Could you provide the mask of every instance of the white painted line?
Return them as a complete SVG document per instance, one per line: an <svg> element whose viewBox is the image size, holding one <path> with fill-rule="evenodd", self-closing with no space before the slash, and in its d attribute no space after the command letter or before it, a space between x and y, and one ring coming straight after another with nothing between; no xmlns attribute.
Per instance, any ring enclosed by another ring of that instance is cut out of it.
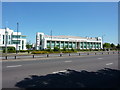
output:
<svg viewBox="0 0 120 90"><path fill-rule="evenodd" d="M100 59L104 59L102 58L97 58Z"/></svg>
<svg viewBox="0 0 120 90"><path fill-rule="evenodd" d="M63 61L67 63L68 62L73 62L71 61Z"/></svg>
<svg viewBox="0 0 120 90"><path fill-rule="evenodd" d="M105 65L112 65L114 63L108 63Z"/></svg>
<svg viewBox="0 0 120 90"><path fill-rule="evenodd" d="M63 70L59 71L53 72L55 74L61 72L66 72L68 70Z"/></svg>
<svg viewBox="0 0 120 90"><path fill-rule="evenodd" d="M15 67L19 67L23 65L15 65L13 66L5 66L8 68Z"/></svg>

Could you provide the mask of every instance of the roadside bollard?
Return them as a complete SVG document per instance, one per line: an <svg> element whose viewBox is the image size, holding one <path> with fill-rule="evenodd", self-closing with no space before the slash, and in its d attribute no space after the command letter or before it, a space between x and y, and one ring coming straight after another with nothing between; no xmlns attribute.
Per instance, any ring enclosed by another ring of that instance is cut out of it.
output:
<svg viewBox="0 0 120 90"><path fill-rule="evenodd" d="M62 55L63 54L60 54L60 58Z"/></svg>
<svg viewBox="0 0 120 90"><path fill-rule="evenodd" d="M113 53L114 55L114 52Z"/></svg>
<svg viewBox="0 0 120 90"><path fill-rule="evenodd" d="M16 60L16 55L15 58Z"/></svg>
<svg viewBox="0 0 120 90"><path fill-rule="evenodd" d="M49 57L49 54L47 54L47 57Z"/></svg>
<svg viewBox="0 0 120 90"><path fill-rule="evenodd" d="M70 57L70 52L69 55Z"/></svg>
<svg viewBox="0 0 120 90"><path fill-rule="evenodd" d="M103 55L103 52L102 53Z"/></svg>
<svg viewBox="0 0 120 90"><path fill-rule="evenodd" d="M108 53L109 55L109 52Z"/></svg>
<svg viewBox="0 0 120 90"><path fill-rule="evenodd" d="M96 53L95 54L96 56Z"/></svg>
<svg viewBox="0 0 120 90"><path fill-rule="evenodd" d="M7 56L5 56L6 61L7 60Z"/></svg>
<svg viewBox="0 0 120 90"><path fill-rule="evenodd" d="M79 55L80 57L80 52Z"/></svg>
<svg viewBox="0 0 120 90"><path fill-rule="evenodd" d="M33 57L34 59L34 54Z"/></svg>

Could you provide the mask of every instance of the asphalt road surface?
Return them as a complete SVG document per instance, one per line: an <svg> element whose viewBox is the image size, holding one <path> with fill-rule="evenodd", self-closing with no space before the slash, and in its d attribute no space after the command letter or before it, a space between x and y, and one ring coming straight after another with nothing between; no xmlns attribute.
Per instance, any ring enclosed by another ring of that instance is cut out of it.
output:
<svg viewBox="0 0 120 90"><path fill-rule="evenodd" d="M19 61L15 60L11 61L3 61L2 64L2 79L3 77L2 84L2 88L19 88L15 86L16 84L17 83L23 80L26 78L30 77L32 75L38 75L40 76L50 74L55 74L61 72L66 72L66 69L74 70L79 71L85 70L91 72L91 71L95 71L106 68L114 69L118 70L118 54L108 54L110 55L105 55L87 56L83 56L69 57L60 57L46 58L34 60L24 60Z"/></svg>

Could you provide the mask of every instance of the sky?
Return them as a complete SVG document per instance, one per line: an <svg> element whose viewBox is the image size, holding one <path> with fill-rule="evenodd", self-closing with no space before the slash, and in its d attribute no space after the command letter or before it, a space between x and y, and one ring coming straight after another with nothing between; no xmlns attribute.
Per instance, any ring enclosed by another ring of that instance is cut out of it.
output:
<svg viewBox="0 0 120 90"><path fill-rule="evenodd" d="M27 36L27 41L33 43L35 43L36 39L36 33L39 32L43 32L49 36L52 29L52 35L65 35L86 37L102 37L103 35L104 44L105 42L117 44L118 42L118 3L116 2L3 2L2 5L2 27L0 27L1 28L5 28L5 26L15 31L17 31L17 22L19 22L19 30L22 34Z"/></svg>

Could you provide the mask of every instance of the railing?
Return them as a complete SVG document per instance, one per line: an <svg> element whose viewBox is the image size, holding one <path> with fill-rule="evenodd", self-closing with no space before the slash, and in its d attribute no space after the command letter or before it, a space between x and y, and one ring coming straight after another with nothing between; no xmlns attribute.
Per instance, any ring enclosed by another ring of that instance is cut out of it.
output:
<svg viewBox="0 0 120 90"><path fill-rule="evenodd" d="M112 51L114 52L111 51L109 52L87 52L73 53L58 53L54 54L56 53L52 54L38 54L24 55L18 55L20 54L16 55L2 56L2 59L5 60L10 60L13 59L11 60L16 59L24 59L37 58L43 58L56 57L64 57L77 56L84 56L97 55L107 55L116 54L120 54L120 52L118 51Z"/></svg>

